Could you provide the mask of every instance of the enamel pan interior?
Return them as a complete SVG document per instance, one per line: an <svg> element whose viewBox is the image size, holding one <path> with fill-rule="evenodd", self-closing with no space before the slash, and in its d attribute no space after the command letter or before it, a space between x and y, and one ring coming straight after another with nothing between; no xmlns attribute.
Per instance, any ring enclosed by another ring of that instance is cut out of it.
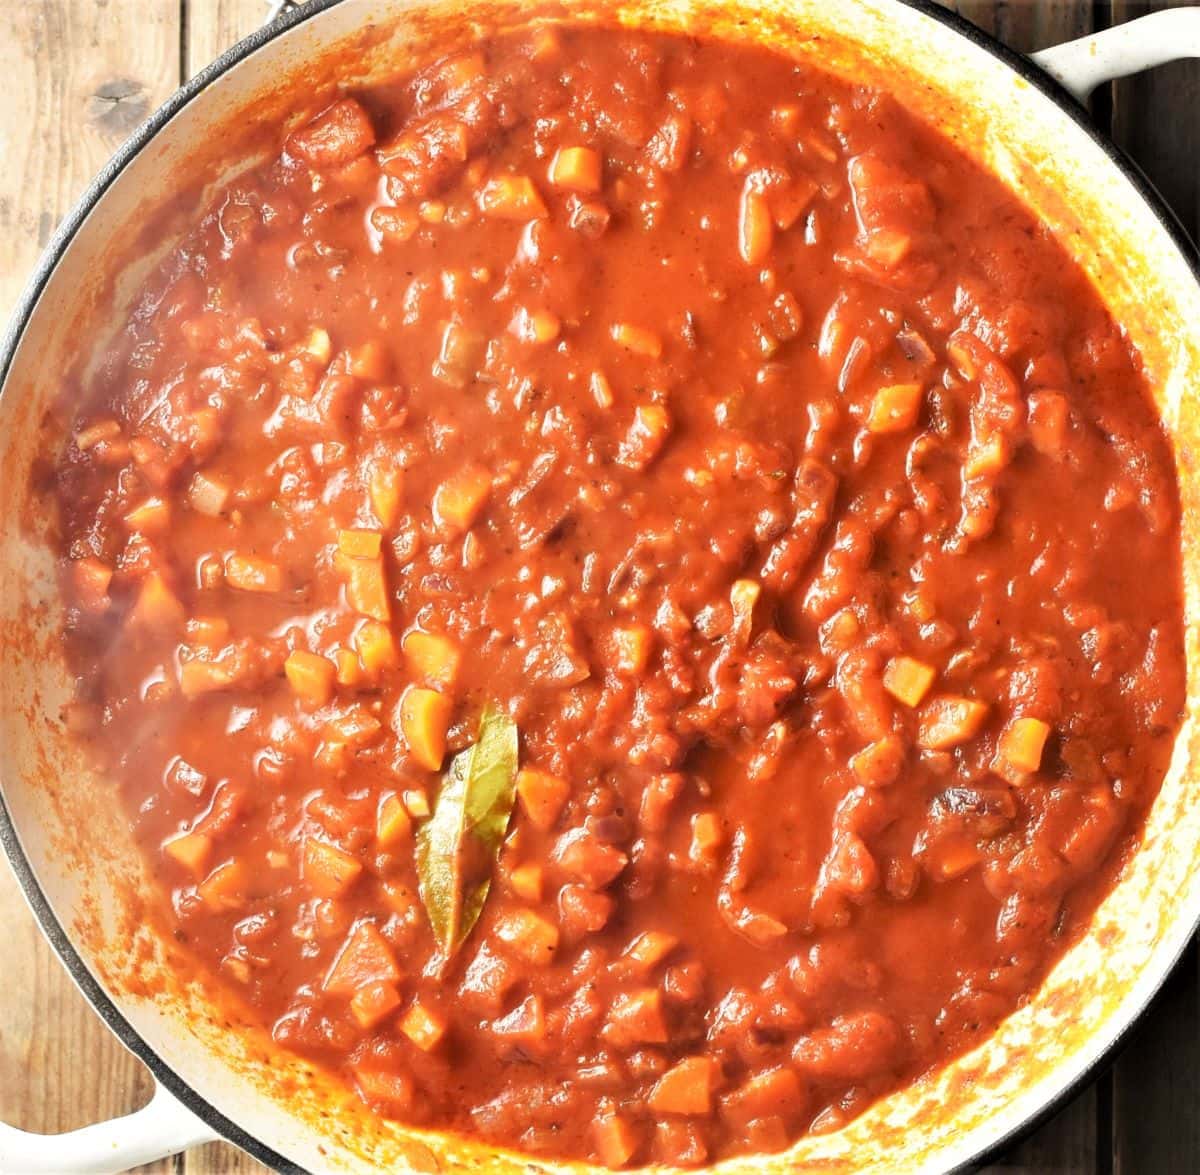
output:
<svg viewBox="0 0 1200 1175"><path fill-rule="evenodd" d="M323 1171L424 1170L548 1171L568 1169L377 1121L351 1095L253 1030L228 1032L243 1013L176 979L171 947L151 932L145 913L146 876L108 785L95 778L66 737L62 716L69 689L61 657L60 612L45 531L44 453L54 453L71 427L72 406L58 398L61 378L123 319L132 290L197 208L168 201L183 183L227 177L252 159L255 123L288 113L288 92L360 83L410 64L433 41L440 45L530 18L530 7L515 0L483 0L466 24L461 4L384 0L316 1L274 35L259 34L220 60L153 117L96 183L55 239L5 346L0 438L0 836L54 945L99 1011L174 1093L229 1137L271 1164ZM716 0L638 0L607 10L590 0L568 0L547 12L770 42L799 59L885 86L997 173L1033 207L1090 275L1142 357L1180 465L1184 551L1200 551L1200 478L1195 467L1200 371L1200 292L1187 249L1160 204L1065 96L1028 66L940 10L886 0L742 0L735 9ZM879 1104L836 1134L803 1139L788 1155L724 1163L719 1171L940 1171L967 1164L1029 1123L1092 1070L1131 1025L1185 947L1200 915L1200 805L1190 802L1200 763L1196 718L1200 697L1200 565L1185 560L1189 709L1168 777L1151 815L1145 839L1085 937L1065 956L1036 997L975 1052Z"/></svg>

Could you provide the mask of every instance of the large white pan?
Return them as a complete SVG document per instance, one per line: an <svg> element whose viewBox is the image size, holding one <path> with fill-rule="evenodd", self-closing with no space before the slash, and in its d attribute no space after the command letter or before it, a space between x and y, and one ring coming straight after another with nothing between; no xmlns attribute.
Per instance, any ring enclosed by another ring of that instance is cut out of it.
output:
<svg viewBox="0 0 1200 1175"><path fill-rule="evenodd" d="M354 85L420 56L430 42L467 34L463 10L487 27L523 20L530 8L516 0L315 0L239 45L185 87L145 124L94 182L51 243L0 350L0 838L45 932L97 1012L154 1073L162 1088L149 1108L125 1119L53 1139L0 1127L0 1171L112 1172L222 1134L279 1170L564 1170L376 1120L350 1095L252 1030L234 1031L202 990L179 983L168 946L153 937L139 911L145 879L124 820L105 782L94 778L67 739L59 714L67 693L51 557L43 537L38 457L56 452L67 423L52 408L60 374L112 327L137 282L195 209L163 206L199 173L216 180L246 165L254 121L287 111L289 94L335 82ZM1170 773L1151 814L1145 840L1083 940L1066 955L1036 997L980 1048L916 1086L886 1099L836 1134L804 1139L786 1156L724 1164L722 1170L943 1171L971 1163L1049 1112L1108 1056L1163 981L1200 920L1200 739L1196 720L1200 705L1200 296L1194 252L1140 174L1089 123L1074 99L1106 79L1179 56L1200 54L1200 9L1178 9L1024 60L932 5L884 0L630 0L618 9L621 21L771 42L796 57L891 87L1000 175L1060 234L1140 351L1175 445L1182 486L1189 704ZM597 0L565 0L560 9L583 21L598 18Z"/></svg>

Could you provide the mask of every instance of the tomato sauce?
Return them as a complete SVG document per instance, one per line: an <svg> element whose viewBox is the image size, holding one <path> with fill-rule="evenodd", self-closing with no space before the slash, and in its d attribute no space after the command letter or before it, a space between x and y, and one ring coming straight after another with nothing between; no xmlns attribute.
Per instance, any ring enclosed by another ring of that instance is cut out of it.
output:
<svg viewBox="0 0 1200 1175"><path fill-rule="evenodd" d="M151 282L93 380L70 383L79 419L57 465L68 647L80 681L75 725L121 790L177 937L200 968L254 1007L281 1046L338 1070L379 1113L541 1154L625 1164L701 1164L837 1128L876 1099L980 1041L1034 990L1111 885L1162 779L1184 703L1178 505L1172 458L1131 347L1053 238L1006 189L884 95L752 47L644 33L544 25L497 39L387 84L313 104L267 162L220 191Z"/></svg>

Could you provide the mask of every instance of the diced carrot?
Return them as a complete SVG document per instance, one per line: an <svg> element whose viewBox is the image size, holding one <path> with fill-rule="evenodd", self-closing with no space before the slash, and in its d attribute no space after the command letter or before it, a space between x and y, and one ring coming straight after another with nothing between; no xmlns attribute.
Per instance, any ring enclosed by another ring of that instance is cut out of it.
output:
<svg viewBox="0 0 1200 1175"><path fill-rule="evenodd" d="M671 430L671 417L666 408L660 404L647 404L636 407L633 422L618 450L617 459L624 466L639 471L647 467L663 448Z"/></svg>
<svg viewBox="0 0 1200 1175"><path fill-rule="evenodd" d="M303 345L303 351L322 366L327 366L330 362L333 352L332 341L328 331L321 327L312 327Z"/></svg>
<svg viewBox="0 0 1200 1175"><path fill-rule="evenodd" d="M131 622L142 627L156 629L182 629L186 617L182 603L168 585L160 572L152 571L143 580L136 602L130 616Z"/></svg>
<svg viewBox="0 0 1200 1175"><path fill-rule="evenodd" d="M337 898L346 892L362 872L362 864L346 851L310 835L304 842L301 874L309 889L320 897Z"/></svg>
<svg viewBox="0 0 1200 1175"><path fill-rule="evenodd" d="M446 1034L447 1024L444 1016L416 1001L411 1006L400 1021L400 1030L422 1051L429 1052L436 1048Z"/></svg>
<svg viewBox="0 0 1200 1175"><path fill-rule="evenodd" d="M870 259L886 269L894 268L910 253L913 241L911 235L897 230L884 228L876 228L867 234L864 244L866 252Z"/></svg>
<svg viewBox="0 0 1200 1175"><path fill-rule="evenodd" d="M382 723L367 709L360 705L356 705L326 722L325 730L329 736L355 746L367 745L375 740L382 731Z"/></svg>
<svg viewBox="0 0 1200 1175"><path fill-rule="evenodd" d="M705 1115L711 1112L714 1089L719 1076L715 1060L707 1056L694 1056L681 1060L658 1080L647 1098L647 1106L656 1113L666 1113L690 1116Z"/></svg>
<svg viewBox="0 0 1200 1175"><path fill-rule="evenodd" d="M189 644L213 650L222 648L229 643L231 631L229 619L225 617L200 616L190 618L185 626Z"/></svg>
<svg viewBox="0 0 1200 1175"><path fill-rule="evenodd" d="M161 534L170 527L170 511L168 503L162 498L155 496L146 499L128 511L123 519L129 529L145 534Z"/></svg>
<svg viewBox="0 0 1200 1175"><path fill-rule="evenodd" d="M935 750L947 749L967 741L979 732L987 716L988 706L984 703L964 697L943 696L931 700L922 711L919 722L918 742L923 748Z"/></svg>
<svg viewBox="0 0 1200 1175"><path fill-rule="evenodd" d="M403 803L411 818L415 820L422 820L428 818L431 811L428 797L425 791L419 788L413 788L405 791L402 796Z"/></svg>
<svg viewBox="0 0 1200 1175"><path fill-rule="evenodd" d="M509 324L509 333L524 342L542 344L553 342L560 335L562 323L558 316L547 310L528 310L520 307Z"/></svg>
<svg viewBox="0 0 1200 1175"><path fill-rule="evenodd" d="M586 935L596 933L605 927L616 910L616 901L611 895L594 891L583 885L566 885L559 890L558 907L561 927L568 940L574 942Z"/></svg>
<svg viewBox="0 0 1200 1175"><path fill-rule="evenodd" d="M228 663L194 659L181 662L179 669L180 690L186 698L193 698L230 688L236 684L238 675L233 666Z"/></svg>
<svg viewBox="0 0 1200 1175"><path fill-rule="evenodd" d="M663 351L662 341L654 332L627 322L619 322L612 327L611 336L616 343L634 354L653 359L659 359Z"/></svg>
<svg viewBox="0 0 1200 1175"><path fill-rule="evenodd" d="M942 880L951 880L964 875L976 866L982 859L983 853L975 843L967 842L938 843L936 849L927 856L926 867L934 876Z"/></svg>
<svg viewBox="0 0 1200 1175"><path fill-rule="evenodd" d="M453 704L449 698L435 691L418 687L410 687L402 696L399 708L399 720L400 730L410 753L417 763L431 771L439 770L445 755L446 735Z"/></svg>
<svg viewBox="0 0 1200 1175"><path fill-rule="evenodd" d="M1012 720L1000 734L996 754L997 758L1019 772L1032 774L1040 768L1044 747L1051 731L1049 724L1035 717L1019 717Z"/></svg>
<svg viewBox="0 0 1200 1175"><path fill-rule="evenodd" d="M512 175L497 175L488 180L476 195L477 203L483 215L503 219L528 220L548 216L547 208L532 180L528 176Z"/></svg>
<svg viewBox="0 0 1200 1175"><path fill-rule="evenodd" d="M335 559L338 568L346 578L346 595L348 604L356 611L364 615L383 622L390 621L391 607L387 587L382 555L372 558L353 558L344 556L339 552Z"/></svg>
<svg viewBox="0 0 1200 1175"><path fill-rule="evenodd" d="M669 933L651 930L644 932L634 939L626 949L623 957L629 960L641 974L647 974L675 950L679 943L679 939Z"/></svg>
<svg viewBox="0 0 1200 1175"><path fill-rule="evenodd" d="M873 398L867 420L868 431L879 434L908 431L915 426L920 410L924 392L921 384L910 384L887 385L878 389Z"/></svg>
<svg viewBox="0 0 1200 1175"><path fill-rule="evenodd" d="M871 787L886 786L898 778L903 767L905 756L905 745L896 735L890 733L863 748L850 759L850 768L861 783Z"/></svg>
<svg viewBox="0 0 1200 1175"><path fill-rule="evenodd" d="M215 475L197 471L188 488L188 501L194 511L209 517L218 517L224 513L233 489L226 480Z"/></svg>
<svg viewBox="0 0 1200 1175"><path fill-rule="evenodd" d="M294 693L301 699L314 706L326 705L332 697L336 672L334 664L324 656L304 650L293 650L284 663L285 674Z"/></svg>
<svg viewBox="0 0 1200 1175"><path fill-rule="evenodd" d="M447 208L445 202L441 200L434 199L423 201L418 207L418 215L420 220L428 224L440 224L444 222Z"/></svg>
<svg viewBox="0 0 1200 1175"><path fill-rule="evenodd" d="M198 887L199 896L210 909L222 912L234 911L243 907L248 886L247 870L240 860L232 860L222 864L212 871Z"/></svg>
<svg viewBox="0 0 1200 1175"><path fill-rule="evenodd" d="M534 911L526 909L517 909L501 916L496 923L495 931L497 938L507 946L513 955L531 964L544 965L552 961L558 945L559 932L556 926Z"/></svg>
<svg viewBox="0 0 1200 1175"><path fill-rule="evenodd" d="M556 776L536 768L525 767L519 770L515 785L517 795L526 814L535 827L547 831L553 828L569 796L570 789L568 783Z"/></svg>
<svg viewBox="0 0 1200 1175"><path fill-rule="evenodd" d="M245 960L231 954L222 959L220 965L222 969L235 978L239 983L246 984L250 982L251 976L250 966Z"/></svg>
<svg viewBox="0 0 1200 1175"><path fill-rule="evenodd" d="M353 640L363 669L369 676L376 677L385 670L395 668L399 663L399 651L390 627L380 621L369 620L362 623L354 633Z"/></svg>
<svg viewBox="0 0 1200 1175"><path fill-rule="evenodd" d="M432 505L434 521L439 530L449 538L468 530L478 517L492 488L492 476L484 467L473 463L463 467L441 484L435 492Z"/></svg>
<svg viewBox="0 0 1200 1175"><path fill-rule="evenodd" d="M771 251L774 233L773 220L765 194L756 178L748 177L743 187L740 201L738 227L738 252L744 262L754 266L761 266Z"/></svg>
<svg viewBox="0 0 1200 1175"><path fill-rule="evenodd" d="M412 832L412 820L401 798L393 792L382 797L377 810L376 827L376 840L380 848L388 849L400 841L408 839Z"/></svg>
<svg viewBox="0 0 1200 1175"><path fill-rule="evenodd" d="M399 518L403 495L403 469L398 465L386 465L380 462L372 467L368 480L368 491L372 510L382 527L389 530L395 527Z"/></svg>
<svg viewBox="0 0 1200 1175"><path fill-rule="evenodd" d="M924 699L936 676L934 667L912 657L901 655L890 659L885 668L882 680L884 688L901 703L910 707L916 707Z"/></svg>
<svg viewBox="0 0 1200 1175"><path fill-rule="evenodd" d="M692 834L688 857L697 864L714 865L718 862L721 848L724 842L724 832L720 818L715 812L701 812L694 817L692 823Z"/></svg>
<svg viewBox="0 0 1200 1175"><path fill-rule="evenodd" d="M647 625L615 625L609 635L608 661L611 667L618 675L635 676L643 673L649 661L653 645L653 633Z"/></svg>
<svg viewBox="0 0 1200 1175"><path fill-rule="evenodd" d="M243 591L254 592L274 593L282 591L284 587L283 568L275 561L252 555L230 554L225 561L225 580L233 587Z"/></svg>
<svg viewBox="0 0 1200 1175"><path fill-rule="evenodd" d="M542 900L543 892L544 869L540 865L533 863L525 863L513 869L509 875L509 881L514 893L525 901L538 902Z"/></svg>
<svg viewBox="0 0 1200 1175"><path fill-rule="evenodd" d="M461 658L460 650L454 641L442 634L428 633L415 629L409 631L402 639L402 648L411 672L429 686L443 692L452 690L457 680Z"/></svg>
<svg viewBox="0 0 1200 1175"><path fill-rule="evenodd" d="M338 532L337 546L342 555L354 558L374 559L380 555L382 546L382 535L380 531L359 529L343 529Z"/></svg>
<svg viewBox="0 0 1200 1175"><path fill-rule="evenodd" d="M1012 458L1012 450L1007 438L999 434L995 434L987 438L969 445L963 469L964 476L969 479L993 476L1005 468Z"/></svg>
<svg viewBox="0 0 1200 1175"><path fill-rule="evenodd" d="M615 997L602 1035L613 1047L624 1049L640 1044L665 1044L669 1039L669 1031L665 1016L662 994L658 988L645 988L621 993Z"/></svg>
<svg viewBox="0 0 1200 1175"><path fill-rule="evenodd" d="M592 1138L601 1162L607 1167L614 1170L626 1166L637 1152L640 1142L637 1129L628 1118L617 1112L598 1115L592 1122Z"/></svg>
<svg viewBox="0 0 1200 1175"><path fill-rule="evenodd" d="M109 589L113 575L113 569L101 560L92 556L86 556L71 563L70 571L76 598L82 609L94 613L100 613L108 609L111 604Z"/></svg>
<svg viewBox="0 0 1200 1175"><path fill-rule="evenodd" d="M324 990L334 996L351 997L364 986L375 983L399 984L403 976L395 960L391 947L373 922L360 921L353 928L333 963L324 981Z"/></svg>
<svg viewBox="0 0 1200 1175"><path fill-rule="evenodd" d="M360 1065L354 1067L355 1082L362 1097L367 1102L386 1106L393 1110L404 1111L411 1106L414 1096L414 1088L411 1078L404 1074L390 1071L378 1071L369 1069Z"/></svg>
<svg viewBox="0 0 1200 1175"><path fill-rule="evenodd" d="M336 679L339 684L350 686L358 684L362 679L362 668L358 656L353 651L343 648L334 649L333 657L336 668Z"/></svg>
<svg viewBox="0 0 1200 1175"><path fill-rule="evenodd" d="M433 373L436 378L452 387L463 388L473 379L484 355L487 339L481 331L470 328L461 322L452 320L446 324L443 332L439 355L433 367Z"/></svg>
<svg viewBox="0 0 1200 1175"><path fill-rule="evenodd" d="M198 877L203 873L212 849L212 838L202 833L189 832L180 834L165 842L162 847L165 852L182 866Z"/></svg>
<svg viewBox="0 0 1200 1175"><path fill-rule="evenodd" d="M537 1044L544 1040L546 1033L546 1023L543 1002L539 995L530 995L508 1014L493 1022L491 1026L492 1033L505 1041L515 1044Z"/></svg>
<svg viewBox="0 0 1200 1175"><path fill-rule="evenodd" d="M376 383L386 380L391 372L389 356L382 342L377 339L372 339L346 351L346 362L348 373L359 379Z"/></svg>
<svg viewBox="0 0 1200 1175"><path fill-rule="evenodd" d="M751 1077L726 1099L727 1107L735 1108L740 1117L748 1120L759 1119L774 1115L788 1117L796 1114L803 1108L805 1099L803 1086L796 1072L788 1066L783 1065L760 1072Z"/></svg>
<svg viewBox="0 0 1200 1175"><path fill-rule="evenodd" d="M561 148L555 153L549 169L549 182L556 187L587 192L596 192L600 190L602 165L600 155L591 148L577 146Z"/></svg>
<svg viewBox="0 0 1200 1175"><path fill-rule="evenodd" d="M350 999L350 1011L357 1023L364 1029L369 1029L377 1025L395 1010L401 1004L401 998L394 983L379 981L364 985L356 991Z"/></svg>

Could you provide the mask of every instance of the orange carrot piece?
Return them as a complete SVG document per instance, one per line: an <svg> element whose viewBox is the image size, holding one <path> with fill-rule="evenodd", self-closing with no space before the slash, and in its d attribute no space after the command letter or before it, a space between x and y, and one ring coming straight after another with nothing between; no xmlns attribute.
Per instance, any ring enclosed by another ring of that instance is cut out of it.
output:
<svg viewBox="0 0 1200 1175"><path fill-rule="evenodd" d="M882 681L885 690L906 706L915 707L924 699L936 676L936 672L933 667L917 659L907 656L901 655L890 659L885 668Z"/></svg>
<svg viewBox="0 0 1200 1175"><path fill-rule="evenodd" d="M282 567L275 561L252 555L231 554L225 561L225 579L229 585L240 590L250 592L276 593L284 590L284 576Z"/></svg>
<svg viewBox="0 0 1200 1175"><path fill-rule="evenodd" d="M526 814L535 827L547 831L553 828L569 796L569 786L567 782L549 773L536 768L521 768L518 773L515 785L517 795Z"/></svg>
<svg viewBox="0 0 1200 1175"><path fill-rule="evenodd" d="M435 525L447 537L454 537L467 531L473 524L481 512L492 487L492 476L483 466L472 463L459 470L439 486L434 496L432 506Z"/></svg>
<svg viewBox="0 0 1200 1175"><path fill-rule="evenodd" d="M924 748L935 750L947 749L967 741L977 734L987 717L988 706L984 703L963 697L942 696L933 699L924 708L919 719L918 744Z"/></svg>
<svg viewBox="0 0 1200 1175"><path fill-rule="evenodd" d="M353 928L334 961L324 981L324 990L334 996L351 997L362 988L370 984L383 983L398 984L403 977L390 946L374 923L360 920Z"/></svg>
<svg viewBox="0 0 1200 1175"><path fill-rule="evenodd" d="M495 926L496 937L507 946L513 955L531 964L543 965L551 962L557 949L559 937L558 928L536 912L526 909L519 909L502 915Z"/></svg>
<svg viewBox="0 0 1200 1175"><path fill-rule="evenodd" d="M367 984L356 991L350 1001L350 1011L357 1023L364 1029L369 1029L380 1023L400 1005L401 998L395 984L382 981Z"/></svg>
<svg viewBox="0 0 1200 1175"><path fill-rule="evenodd" d="M659 1079L648 1096L647 1105L653 1112L694 1116L707 1115L711 1110L714 1089L718 1081L717 1065L713 1058L704 1055L684 1058Z"/></svg>
<svg viewBox="0 0 1200 1175"><path fill-rule="evenodd" d="M332 696L336 670L334 664L322 655L303 650L292 650L284 664L285 675L294 693L305 702L317 707L327 704Z"/></svg>
<svg viewBox="0 0 1200 1175"><path fill-rule="evenodd" d="M435 691L411 686L402 696L399 708L399 720L400 730L410 753L417 763L431 771L439 770L445 755L447 730L452 710L452 702L448 697Z"/></svg>
<svg viewBox="0 0 1200 1175"><path fill-rule="evenodd" d="M302 876L308 888L321 897L337 898L346 892L362 872L362 863L342 849L311 836L305 840L302 861Z"/></svg>
<svg viewBox="0 0 1200 1175"><path fill-rule="evenodd" d="M163 851L183 867L197 876L202 875L212 849L212 838L202 833L188 832L177 835L162 844Z"/></svg>
<svg viewBox="0 0 1200 1175"><path fill-rule="evenodd" d="M446 1034L447 1026L445 1018L439 1013L426 1007L419 1002L414 1002L402 1018L399 1025L400 1029L409 1040L424 1052L429 1052L436 1048Z"/></svg>
<svg viewBox="0 0 1200 1175"><path fill-rule="evenodd" d="M441 634L429 633L414 629L407 633L402 640L402 648L410 670L427 685L442 692L452 691L457 679L462 655L456 642Z"/></svg>

